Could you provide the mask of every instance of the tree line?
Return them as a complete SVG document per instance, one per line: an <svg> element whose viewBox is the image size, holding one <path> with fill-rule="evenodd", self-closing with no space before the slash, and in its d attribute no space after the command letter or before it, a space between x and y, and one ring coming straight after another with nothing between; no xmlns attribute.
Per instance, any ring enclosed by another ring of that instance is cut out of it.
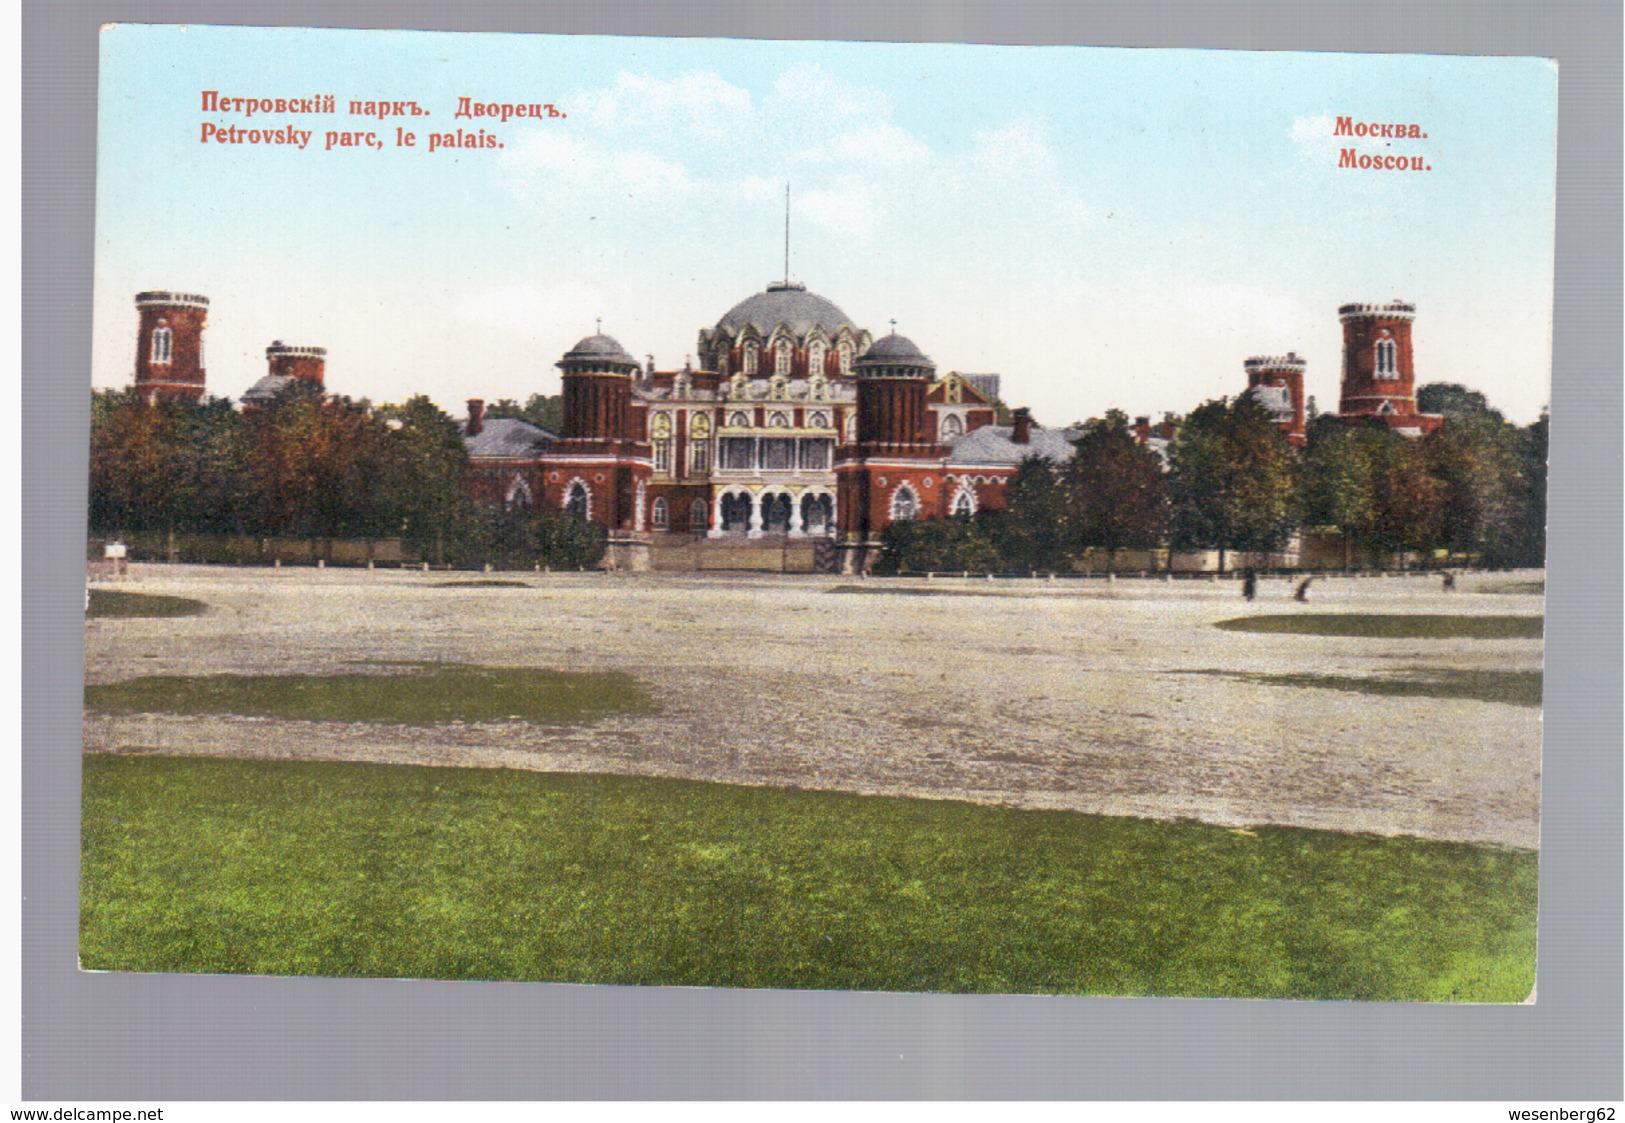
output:
<svg viewBox="0 0 1625 1123"><path fill-rule="evenodd" d="M1396 555L1447 552L1458 559L1496 568L1544 565L1548 418L1520 427L1510 423L1478 393L1454 384L1434 384L1418 390L1418 408L1446 417L1440 429L1419 439L1406 438L1379 421L1346 421L1330 414L1310 419L1305 449L1295 449L1251 395L1207 402L1179 420L1166 459L1137 440L1126 416L1115 410L1078 426L1072 459L1058 465L1034 456L1023 462L1008 484L1006 507L973 516L892 524L877 571L1068 571L1086 557L1104 556L1103 568L1112 568L1122 550L1218 551L1221 570L1230 555L1278 552L1300 530L1323 527L1341 532L1344 566L1383 564Z"/></svg>
<svg viewBox="0 0 1625 1123"><path fill-rule="evenodd" d="M471 500L460 485L468 458L458 423L425 396L377 407L295 381L270 402L239 411L226 399L144 402L129 390L96 391L91 401L90 512L91 533L106 537L158 533L172 557L180 535L224 535L263 539L307 539L316 554L341 539L400 539L413 556L435 564L574 567L596 565L606 548L604 531L566 511L500 510Z"/></svg>

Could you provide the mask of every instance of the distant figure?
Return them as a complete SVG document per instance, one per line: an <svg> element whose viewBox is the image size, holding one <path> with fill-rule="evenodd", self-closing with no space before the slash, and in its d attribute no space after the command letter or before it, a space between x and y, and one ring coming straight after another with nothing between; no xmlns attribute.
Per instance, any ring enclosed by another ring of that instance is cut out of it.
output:
<svg viewBox="0 0 1625 1123"><path fill-rule="evenodd" d="M1296 586L1294 593L1294 599L1300 602L1307 602L1308 589L1314 577L1307 577Z"/></svg>
<svg viewBox="0 0 1625 1123"><path fill-rule="evenodd" d="M1243 590L1243 597L1250 602L1256 598L1257 592L1257 578L1256 571L1250 567L1244 571Z"/></svg>
<svg viewBox="0 0 1625 1123"><path fill-rule="evenodd" d="M1456 585L1455 575L1447 570L1443 575L1443 590L1447 592L1455 590Z"/></svg>

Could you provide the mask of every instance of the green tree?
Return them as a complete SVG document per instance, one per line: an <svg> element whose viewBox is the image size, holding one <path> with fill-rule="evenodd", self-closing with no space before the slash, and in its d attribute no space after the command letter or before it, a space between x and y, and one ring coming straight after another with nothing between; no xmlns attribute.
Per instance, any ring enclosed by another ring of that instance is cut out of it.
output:
<svg viewBox="0 0 1625 1123"><path fill-rule="evenodd" d="M1545 501L1533 499L1537 484L1543 484L1543 473L1534 479L1529 447L1530 437L1492 413L1454 417L1424 439L1424 451L1434 475L1442 481L1445 491L1441 539L1453 551L1478 556L1485 565L1500 567L1527 563L1536 536L1531 529L1532 513Z"/></svg>
<svg viewBox="0 0 1625 1123"><path fill-rule="evenodd" d="M1174 447L1169 482L1172 536L1180 548L1218 549L1221 572L1229 551L1267 552L1281 548L1297 524L1297 466L1293 450L1264 409L1248 394L1232 401L1216 400L1201 405L1186 418Z"/></svg>
<svg viewBox="0 0 1625 1123"><path fill-rule="evenodd" d="M90 525L100 533L148 530L163 531L169 556L174 557L177 531L214 529L230 521L236 483L231 452L237 416L225 399L211 398L199 402L165 401L146 402L129 391L108 391L92 395L90 458Z"/></svg>
<svg viewBox="0 0 1625 1123"><path fill-rule="evenodd" d="M1539 419L1522 430L1521 448L1523 465L1524 499L1519 540L1519 564L1538 567L1544 566L1546 553L1547 498L1550 416L1543 410Z"/></svg>
<svg viewBox="0 0 1625 1123"><path fill-rule="evenodd" d="M1060 473L1050 461L1037 456L1030 456L1023 460L1006 486L1007 505L1004 511L990 514L984 523L1004 565L1012 570L1053 571L1070 568L1072 545L1077 538L1072 523L1069 497Z"/></svg>
<svg viewBox="0 0 1625 1123"><path fill-rule="evenodd" d="M1305 458L1302 477L1302 506L1305 522L1338 526L1349 546L1379 554L1428 549L1438 541L1444 494L1443 484L1430 472L1430 465L1419 444L1379 422L1346 425L1333 420L1318 426Z"/></svg>
<svg viewBox="0 0 1625 1123"><path fill-rule="evenodd" d="M424 395L418 395L401 404L382 407L376 413L390 431L400 469L391 482L393 494L390 503L401 514L400 536L425 558L438 565L446 562L446 542L466 520L468 500L460 483L468 459L459 424Z"/></svg>
<svg viewBox="0 0 1625 1123"><path fill-rule="evenodd" d="M242 424L245 483L252 528L259 532L330 540L345 537L383 538L399 531L401 520L397 482L406 467L407 457L381 418L374 417L365 403L323 394L317 387L296 380L272 401L248 411Z"/></svg>
<svg viewBox="0 0 1625 1123"><path fill-rule="evenodd" d="M1491 408L1486 397L1483 393L1455 383L1429 383L1418 388L1416 394L1417 407L1420 412L1443 415L1447 418L1474 417L1490 417L1497 421L1504 420L1500 412Z"/></svg>
<svg viewBox="0 0 1625 1123"><path fill-rule="evenodd" d="M883 552L873 568L877 574L888 575L900 572L988 572L1000 568L1001 559L989 530L989 519L984 516L954 516L946 519L906 520L889 524L882 534Z"/></svg>
<svg viewBox="0 0 1625 1123"><path fill-rule="evenodd" d="M528 569L538 565L559 569L596 568L607 550L607 529L564 510L507 509L471 504L459 516L458 533L447 542L447 559L459 568L477 568L486 564L503 569Z"/></svg>
<svg viewBox="0 0 1625 1123"><path fill-rule="evenodd" d="M557 435L562 432L563 414L562 395L532 394L522 407L513 399L502 399L488 406L485 415L490 418L511 418L525 421L551 434Z"/></svg>
<svg viewBox="0 0 1625 1123"><path fill-rule="evenodd" d="M1075 454L1062 469L1073 549L1106 549L1109 569L1120 549L1150 549L1160 544L1167 528L1168 505L1162 460L1156 452L1138 443L1123 412L1112 410L1105 417L1090 420L1074 443Z"/></svg>

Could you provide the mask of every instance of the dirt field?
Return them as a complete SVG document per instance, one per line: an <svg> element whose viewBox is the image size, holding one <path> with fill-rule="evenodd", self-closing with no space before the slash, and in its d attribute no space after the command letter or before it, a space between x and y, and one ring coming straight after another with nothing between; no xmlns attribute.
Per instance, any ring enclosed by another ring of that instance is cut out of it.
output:
<svg viewBox="0 0 1625 1123"><path fill-rule="evenodd" d="M1540 640L1390 640L1234 633L1210 625L1249 613L1330 612L1540 614L1541 597L1483 591L1539 574L1468 576L1448 595L1435 578L1319 579L1306 606L1293 602L1288 581L1263 581L1256 604L1243 603L1237 582L932 581L930 589L976 595L836 595L829 590L856 582L829 577L497 574L527 587L446 587L475 576L386 571L137 566L123 590L191 596L211 606L201 617L87 621L87 683L153 674L345 672L395 659L629 671L658 696L663 712L570 729L503 723L421 727L325 723L224 716L86 715L85 750L355 760L661 775L1156 817L1189 817L1226 825L1280 824L1538 846L1540 711L1506 704L1249 684L1189 671L1374 675L1412 669L1539 670ZM864 588L925 587L926 582L868 582Z"/></svg>

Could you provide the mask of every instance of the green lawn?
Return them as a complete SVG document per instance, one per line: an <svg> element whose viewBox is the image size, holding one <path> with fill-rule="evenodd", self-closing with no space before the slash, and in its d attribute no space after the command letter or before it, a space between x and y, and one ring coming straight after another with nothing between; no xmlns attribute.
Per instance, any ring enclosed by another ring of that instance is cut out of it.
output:
<svg viewBox="0 0 1625 1123"><path fill-rule="evenodd" d="M96 589L91 589L86 614L86 618L174 617L200 614L207 609L204 603L191 598Z"/></svg>
<svg viewBox="0 0 1625 1123"><path fill-rule="evenodd" d="M1030 992L1519 1002L1531 991L1535 958L1537 855L1531 851L1276 828L1245 832L1194 824L655 779L398 766L91 755L84 758L81 961L89 969L957 992Z"/></svg>
<svg viewBox="0 0 1625 1123"><path fill-rule="evenodd" d="M226 713L295 719L418 724L514 720L581 723L614 714L652 711L657 705L633 677L617 672L567 672L534 668L499 668L456 664L408 663L406 672L363 672L329 675L263 675L149 676L85 687L86 709L123 713Z"/></svg>
<svg viewBox="0 0 1625 1123"><path fill-rule="evenodd" d="M1215 626L1225 630L1262 633L1394 639L1447 638L1499 639L1508 638L1543 638L1544 617L1539 615L1397 615L1347 613L1342 614L1260 615L1220 621Z"/></svg>
<svg viewBox="0 0 1625 1123"><path fill-rule="evenodd" d="M1281 674L1236 672L1213 669L1170 672L1181 674L1211 675L1254 684L1328 689L1375 695L1428 697L1484 701L1539 708L1542 704L1543 674L1539 671L1499 671L1417 667L1398 674L1370 677L1308 673Z"/></svg>

